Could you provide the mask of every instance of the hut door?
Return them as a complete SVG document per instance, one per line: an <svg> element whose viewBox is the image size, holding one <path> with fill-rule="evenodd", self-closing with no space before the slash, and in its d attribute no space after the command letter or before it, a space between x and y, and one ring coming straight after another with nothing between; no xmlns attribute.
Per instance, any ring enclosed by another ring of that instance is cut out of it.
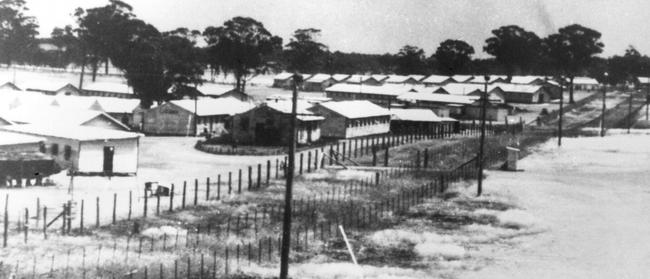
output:
<svg viewBox="0 0 650 279"><path fill-rule="evenodd" d="M105 146L103 150L103 171L106 173L112 173L113 171L114 146Z"/></svg>

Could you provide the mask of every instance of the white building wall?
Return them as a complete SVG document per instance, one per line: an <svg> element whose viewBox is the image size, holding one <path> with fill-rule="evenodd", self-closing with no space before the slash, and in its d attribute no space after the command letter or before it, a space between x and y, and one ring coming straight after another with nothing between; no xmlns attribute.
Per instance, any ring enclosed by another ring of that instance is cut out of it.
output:
<svg viewBox="0 0 650 279"><path fill-rule="evenodd" d="M110 146L114 146L113 171L115 173L137 173L138 163L138 141L137 137L132 139L111 140L105 141L90 141L81 143L81 150L79 154L78 171L82 172L95 173L103 172L104 147Z"/></svg>

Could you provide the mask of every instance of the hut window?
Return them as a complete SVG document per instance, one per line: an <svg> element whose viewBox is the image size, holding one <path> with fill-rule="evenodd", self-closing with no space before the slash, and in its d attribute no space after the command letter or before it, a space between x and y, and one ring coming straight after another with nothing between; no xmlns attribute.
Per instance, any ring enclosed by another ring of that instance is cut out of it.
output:
<svg viewBox="0 0 650 279"><path fill-rule="evenodd" d="M66 160L70 160L72 151L71 146L67 145L65 145L64 148L64 159Z"/></svg>
<svg viewBox="0 0 650 279"><path fill-rule="evenodd" d="M58 144L54 143L51 146L51 155L56 156L57 156L59 152L59 148Z"/></svg>

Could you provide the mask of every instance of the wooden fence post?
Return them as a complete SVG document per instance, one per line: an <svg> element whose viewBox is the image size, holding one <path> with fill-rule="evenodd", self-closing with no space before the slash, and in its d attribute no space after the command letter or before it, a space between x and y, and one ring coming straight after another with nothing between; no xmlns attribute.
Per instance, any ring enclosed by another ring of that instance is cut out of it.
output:
<svg viewBox="0 0 650 279"><path fill-rule="evenodd" d="M241 194L242 182L242 169L239 169L238 172L238 194Z"/></svg>
<svg viewBox="0 0 650 279"><path fill-rule="evenodd" d="M304 153L300 153L299 160L299 174L302 174L303 172L303 161ZM290 175L292 175L291 173Z"/></svg>
<svg viewBox="0 0 650 279"><path fill-rule="evenodd" d="M186 197L186 193L187 183L185 180L183 183L182 197L181 206L182 209L185 209Z"/></svg>
<svg viewBox="0 0 650 279"><path fill-rule="evenodd" d="M81 202L80 211L80 234L83 234L84 228L84 201L82 198Z"/></svg>
<svg viewBox="0 0 650 279"><path fill-rule="evenodd" d="M43 231L44 239L48 240L47 239L47 206L44 206L43 209Z"/></svg>
<svg viewBox="0 0 650 279"><path fill-rule="evenodd" d="M308 155L307 158L307 172L310 173L311 171L311 162L312 156L311 151L308 151L307 154Z"/></svg>
<svg viewBox="0 0 650 279"><path fill-rule="evenodd" d="M373 166L377 166L377 149L376 145L373 145L372 148L372 164Z"/></svg>
<svg viewBox="0 0 650 279"><path fill-rule="evenodd" d="M261 187L261 180L262 176L261 171L261 165L262 164L258 163L257 168L257 186L256 184L257 189L260 189Z"/></svg>
<svg viewBox="0 0 650 279"><path fill-rule="evenodd" d="M195 179L194 188L194 206L197 206L198 202L198 179Z"/></svg>
<svg viewBox="0 0 650 279"><path fill-rule="evenodd" d="M389 146L387 145L385 145L384 163L384 167L388 167L389 155Z"/></svg>
<svg viewBox="0 0 650 279"><path fill-rule="evenodd" d="M221 174L218 174L217 177L217 200L220 200L221 184Z"/></svg>
<svg viewBox="0 0 650 279"><path fill-rule="evenodd" d="M169 203L169 212L173 212L174 206L173 208L174 193L175 189L175 185L173 184L171 184Z"/></svg>
<svg viewBox="0 0 650 279"><path fill-rule="evenodd" d="M267 160L266 173L266 187L269 187L270 185L271 167L271 161L269 160Z"/></svg>
<svg viewBox="0 0 650 279"><path fill-rule="evenodd" d="M429 155L428 150L426 147L424 150L424 163L423 167L426 169L428 167Z"/></svg>
<svg viewBox="0 0 650 279"><path fill-rule="evenodd" d="M252 166L248 166L248 191L251 191L253 182L252 181Z"/></svg>
<svg viewBox="0 0 650 279"><path fill-rule="evenodd" d="M96 197L96 223L95 225L98 229L100 225L100 201L99 197ZM146 200L145 199L145 204L146 204ZM146 218L146 214L145 212L145 216ZM146 209L146 205L145 206Z"/></svg>
<svg viewBox="0 0 650 279"><path fill-rule="evenodd" d="M114 193L113 199L113 203L112 220L112 224L115 225L116 223L116 207L117 199L117 195L118 194Z"/></svg>
<svg viewBox="0 0 650 279"><path fill-rule="evenodd" d="M206 201L209 201L210 193L210 179L208 176L206 179Z"/></svg>
<svg viewBox="0 0 650 279"><path fill-rule="evenodd" d="M3 232L3 247L7 247L8 229L9 224L8 209L9 194L6 194L4 214L4 218L3 227L4 227Z"/></svg>
<svg viewBox="0 0 650 279"><path fill-rule="evenodd" d="M132 190L129 190L129 198L128 211L127 220L129 220L131 219L132 211Z"/></svg>

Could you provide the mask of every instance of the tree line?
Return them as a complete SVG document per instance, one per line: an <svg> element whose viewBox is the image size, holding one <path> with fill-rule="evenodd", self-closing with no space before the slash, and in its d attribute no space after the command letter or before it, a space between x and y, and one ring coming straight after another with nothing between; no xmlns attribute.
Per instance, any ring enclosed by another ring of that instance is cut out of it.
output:
<svg viewBox="0 0 650 279"><path fill-rule="evenodd" d="M17 63L63 67L73 64L89 70L93 81L103 65L107 73L109 63L120 69L145 107L169 98L168 89L173 88L172 98L194 94L192 88L201 84L204 73L234 75L237 89L244 91L247 80L256 75L284 71L307 73L352 74L364 73L442 75L486 73L510 76L531 74L562 77L572 83L575 76L589 76L614 84L632 81L635 76L650 75L650 59L631 46L623 54L605 58L598 57L604 48L599 31L576 24L563 27L543 39L531 31L515 25L502 26L492 31L492 35L486 40L482 50L492 57L484 59L473 57L475 49L463 40L449 39L440 43L434 53L427 56L422 48L406 44L397 53L375 54L347 53L331 50L319 40L321 30L314 28L297 29L286 45L281 37L271 34L260 21L247 17L234 17L221 25L209 26L202 31L180 27L174 30L162 32L152 25L138 18L129 4L120 0L111 0L104 6L87 9L77 8L73 15L76 20L75 26L56 27L47 38L37 38L38 21L27 14L24 0L0 0L0 62L7 64ZM203 47L198 46L201 39L207 44ZM43 48L50 44L54 48Z"/></svg>

